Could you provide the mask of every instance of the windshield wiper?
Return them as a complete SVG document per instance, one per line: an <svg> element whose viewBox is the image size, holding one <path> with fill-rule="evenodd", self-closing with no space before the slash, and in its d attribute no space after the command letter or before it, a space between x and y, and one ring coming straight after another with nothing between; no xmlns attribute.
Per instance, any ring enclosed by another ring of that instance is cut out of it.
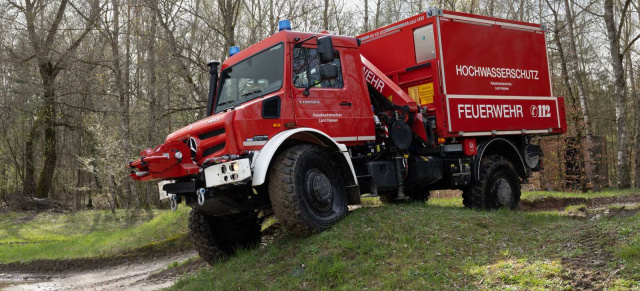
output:
<svg viewBox="0 0 640 291"><path fill-rule="evenodd" d="M245 97L249 95L262 92L262 91L263 90L259 89L257 90L256 90L246 93L242 95L241 96L241 97Z"/></svg>
<svg viewBox="0 0 640 291"><path fill-rule="evenodd" d="M217 105L218 106L224 106L230 104L235 103L235 100L231 100L224 102Z"/></svg>

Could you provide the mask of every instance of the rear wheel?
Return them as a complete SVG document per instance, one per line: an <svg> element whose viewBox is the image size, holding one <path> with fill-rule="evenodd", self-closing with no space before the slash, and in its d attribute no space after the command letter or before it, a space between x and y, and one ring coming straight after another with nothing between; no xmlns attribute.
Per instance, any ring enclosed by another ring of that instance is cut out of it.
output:
<svg viewBox="0 0 640 291"><path fill-rule="evenodd" d="M481 162L480 169L480 176L478 181L474 181L470 186L463 190L463 204L468 208L491 209L507 208L514 210L518 207L521 195L520 180L513 165L508 160L501 156L497 155L486 156Z"/></svg>
<svg viewBox="0 0 640 291"><path fill-rule="evenodd" d="M189 223L190 236L195 248L202 259L211 265L222 258L234 254L237 249L242 248L248 248L256 246L260 243L260 224L255 213L248 213L220 216L218 217L209 215L202 211L197 209L190 210Z"/></svg>
<svg viewBox="0 0 640 291"><path fill-rule="evenodd" d="M338 165L333 160L330 155L317 146L308 144L294 146L285 150L276 158L270 171L269 194L275 215L289 231L298 234L305 234L322 231L328 228L346 215L347 211L347 200L345 184Z"/></svg>

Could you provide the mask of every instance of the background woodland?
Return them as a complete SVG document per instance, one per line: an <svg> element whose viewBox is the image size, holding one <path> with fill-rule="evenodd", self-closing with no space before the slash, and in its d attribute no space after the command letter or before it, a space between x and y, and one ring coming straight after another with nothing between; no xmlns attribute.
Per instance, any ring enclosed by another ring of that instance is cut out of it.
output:
<svg viewBox="0 0 640 291"><path fill-rule="evenodd" d="M78 208L96 205L127 208L157 206L159 202L156 184L131 183L125 165L144 149L161 143L168 133L205 116L208 81L206 62L213 59L224 60L231 45L245 48L277 32L277 22L282 19L290 19L294 30L315 32L327 29L341 35L356 35L425 11L429 7L545 24L555 96L565 96L569 129L567 135L539 138L545 150L545 171L534 179L533 187L541 189L588 191L608 187L623 188L640 187L640 6L639 0L486 0L421 1L417 0L216 0L0 0L0 165L0 205L26 209L38 203L60 203Z"/></svg>

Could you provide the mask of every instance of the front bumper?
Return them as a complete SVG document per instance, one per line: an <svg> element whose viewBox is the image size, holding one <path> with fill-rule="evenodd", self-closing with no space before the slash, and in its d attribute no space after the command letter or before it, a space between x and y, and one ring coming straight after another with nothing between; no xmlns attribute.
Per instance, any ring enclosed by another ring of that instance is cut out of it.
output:
<svg viewBox="0 0 640 291"><path fill-rule="evenodd" d="M249 159L241 159L219 164L210 166L204 169L204 174L203 181L199 179L194 179L180 182L164 180L158 183L160 194L160 199L162 200L170 198L172 194L184 195L195 194L197 195L200 188L212 188L225 185L240 184L247 184L246 181L251 178L251 171Z"/></svg>
<svg viewBox="0 0 640 291"><path fill-rule="evenodd" d="M205 184L207 188L242 182L251 177L251 171L249 159L246 158L213 165L204 169L204 174Z"/></svg>
<svg viewBox="0 0 640 291"><path fill-rule="evenodd" d="M132 171L129 176L134 180L143 181L147 181L161 179L175 179L200 173L204 170L193 162L189 148L183 142L177 141L172 141L161 145L153 149L147 149L140 152L141 158L128 164Z"/></svg>

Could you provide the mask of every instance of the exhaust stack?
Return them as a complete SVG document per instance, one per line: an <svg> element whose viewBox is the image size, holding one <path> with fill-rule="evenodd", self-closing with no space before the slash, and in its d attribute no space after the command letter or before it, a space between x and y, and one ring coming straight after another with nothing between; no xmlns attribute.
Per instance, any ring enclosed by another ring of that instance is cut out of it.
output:
<svg viewBox="0 0 640 291"><path fill-rule="evenodd" d="M218 66L220 65L220 61L214 60L207 63L208 68L209 66L210 80L208 98L207 111L206 115L207 117L212 115L214 98L215 98L215 94L217 90L218 76Z"/></svg>

